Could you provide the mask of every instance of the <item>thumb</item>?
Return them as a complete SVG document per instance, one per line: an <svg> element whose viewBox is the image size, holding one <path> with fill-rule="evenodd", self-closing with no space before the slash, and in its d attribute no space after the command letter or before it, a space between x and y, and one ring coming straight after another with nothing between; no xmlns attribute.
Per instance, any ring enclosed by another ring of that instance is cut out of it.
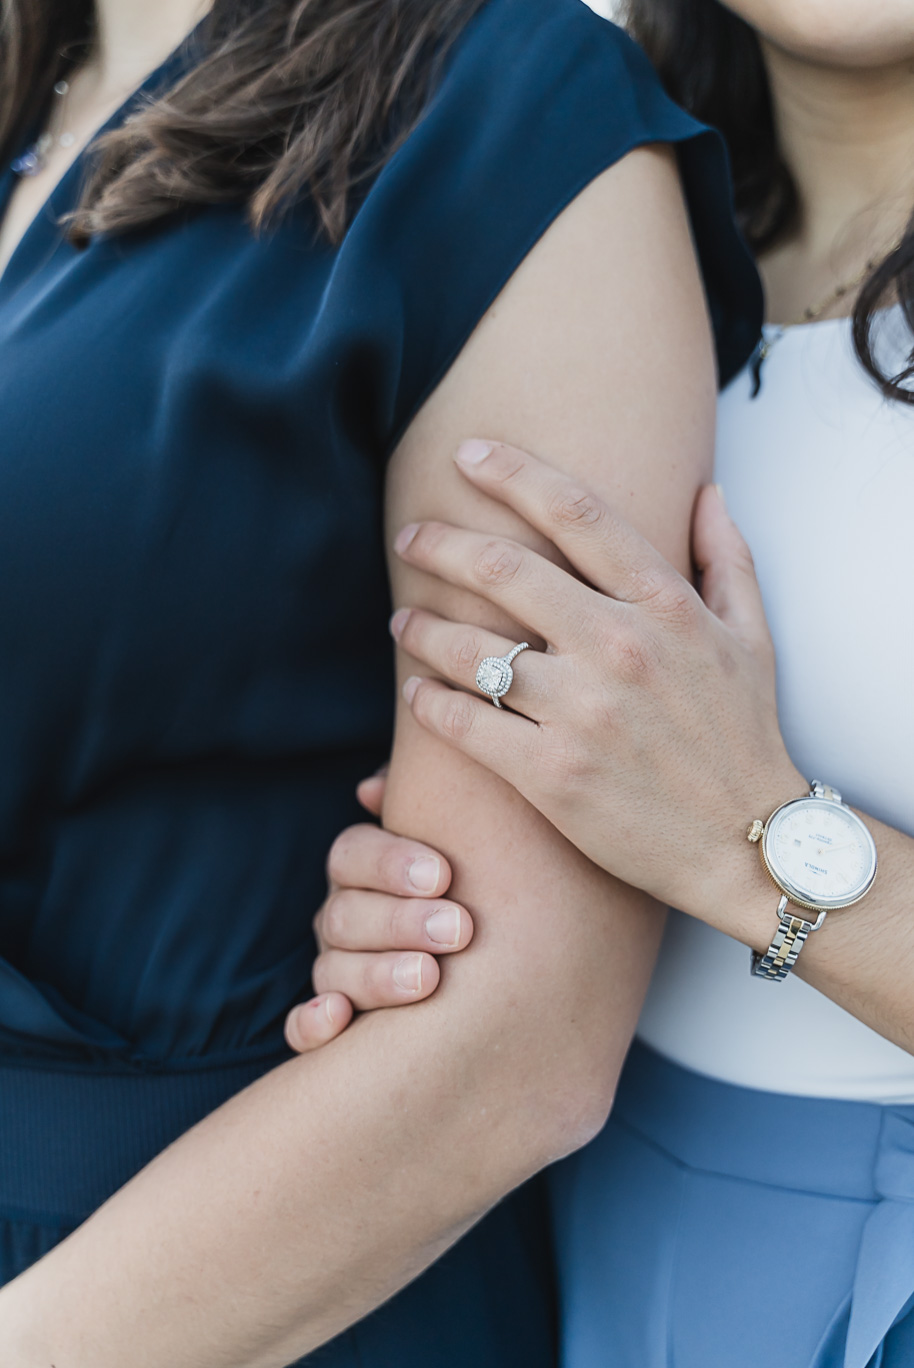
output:
<svg viewBox="0 0 914 1368"><path fill-rule="evenodd" d="M388 766L385 765L372 776L361 781L357 787L357 796L360 803L366 810L374 816L380 818L382 812L387 782Z"/></svg>
<svg viewBox="0 0 914 1368"><path fill-rule="evenodd" d="M285 1021L285 1039L290 1048L298 1054L314 1051L334 1039L346 1029L354 1015L352 1004L346 996L338 992L330 992L316 997L291 1009Z"/></svg>
<svg viewBox="0 0 914 1368"><path fill-rule="evenodd" d="M692 534L692 555L701 576L701 595L708 609L750 648L771 647L770 636L750 549L726 509L722 488L718 485L707 485L699 493L695 506Z"/></svg>

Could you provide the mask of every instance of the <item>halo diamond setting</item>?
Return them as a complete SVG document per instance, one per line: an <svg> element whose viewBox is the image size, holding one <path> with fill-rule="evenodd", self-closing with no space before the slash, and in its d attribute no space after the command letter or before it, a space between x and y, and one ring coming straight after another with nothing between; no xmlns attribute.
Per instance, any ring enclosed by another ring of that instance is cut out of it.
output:
<svg viewBox="0 0 914 1368"><path fill-rule="evenodd" d="M511 663L520 652L529 648L529 643L521 643L504 657L486 657L480 664L477 670L475 683L478 689L489 697L496 707L501 707L501 700L508 692L513 682L514 674Z"/></svg>

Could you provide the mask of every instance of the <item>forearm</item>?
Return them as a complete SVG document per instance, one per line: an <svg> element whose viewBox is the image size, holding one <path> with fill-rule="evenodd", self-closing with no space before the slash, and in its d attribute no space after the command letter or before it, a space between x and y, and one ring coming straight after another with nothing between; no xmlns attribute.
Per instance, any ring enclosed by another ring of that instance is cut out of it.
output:
<svg viewBox="0 0 914 1368"><path fill-rule="evenodd" d="M914 839L860 812L874 838L879 858L879 874L873 888L859 904L829 913L821 929L809 936L793 971L857 1018L904 1049L914 1054L914 998L910 989L914 976ZM776 928L778 891L766 874L756 849L745 841L745 828L753 815L765 819L775 806L806 791L809 783L789 762L779 762L764 781L757 812L750 812L745 822L735 813L732 843L725 861L708 881L706 898L693 889L687 910L759 952L767 950Z"/></svg>
<svg viewBox="0 0 914 1368"><path fill-rule="evenodd" d="M521 843L513 825L510 792L500 804L502 844L493 837L484 778L480 780L480 817L464 825L454 858L460 897L477 896L477 941L453 966L436 999L404 1012L367 1017L325 1052L288 1063L222 1108L155 1161L58 1249L0 1294L0 1358L21 1368L164 1368L280 1368L354 1322L412 1278L511 1187L594 1132L605 1113L644 989L659 925L637 895L620 890L608 907L608 882L570 849L557 857L547 824ZM395 766L391 808L426 804L433 790L398 798ZM457 819L461 799L438 788L436 809ZM466 868L470 849L480 872ZM523 843L522 873L514 861Z"/></svg>

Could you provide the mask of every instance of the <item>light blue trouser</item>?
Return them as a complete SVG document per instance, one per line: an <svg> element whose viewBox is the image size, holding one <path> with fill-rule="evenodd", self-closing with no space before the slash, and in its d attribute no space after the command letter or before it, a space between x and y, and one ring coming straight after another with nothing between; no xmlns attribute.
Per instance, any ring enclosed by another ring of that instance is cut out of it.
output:
<svg viewBox="0 0 914 1368"><path fill-rule="evenodd" d="M626 1066L612 1119L594 1143L553 1170L552 1189L562 1308L562 1368L914 1368L914 1251L914 1107L809 1099L734 1087L680 1068L637 1043Z"/></svg>

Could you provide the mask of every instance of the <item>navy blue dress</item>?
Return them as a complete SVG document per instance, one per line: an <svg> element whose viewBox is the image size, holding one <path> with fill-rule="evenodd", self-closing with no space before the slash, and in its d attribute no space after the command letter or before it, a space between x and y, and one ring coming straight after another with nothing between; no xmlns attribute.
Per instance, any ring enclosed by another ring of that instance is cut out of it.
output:
<svg viewBox="0 0 914 1368"><path fill-rule="evenodd" d="M269 235L254 239L238 206L207 208L78 250L62 240L56 219L76 202L82 169L74 166L27 232L0 281L0 1132L0 1281L39 1258L170 1140L286 1055L281 1026L288 1007L307 993L314 949L308 923L324 892L323 858L333 836L356 816L352 786L388 752L394 701L381 511L385 459L495 296L550 222L589 181L639 143L678 143L725 378L743 363L758 333L758 282L732 224L722 145L669 102L640 51L577 0L491 0L465 30L420 126L370 186L339 249L322 242L306 202ZM314 1357L329 1368L548 1367L554 1352L548 1234L534 1185L504 1204L418 1283ZM195 55L192 41L146 83L163 89Z"/></svg>

